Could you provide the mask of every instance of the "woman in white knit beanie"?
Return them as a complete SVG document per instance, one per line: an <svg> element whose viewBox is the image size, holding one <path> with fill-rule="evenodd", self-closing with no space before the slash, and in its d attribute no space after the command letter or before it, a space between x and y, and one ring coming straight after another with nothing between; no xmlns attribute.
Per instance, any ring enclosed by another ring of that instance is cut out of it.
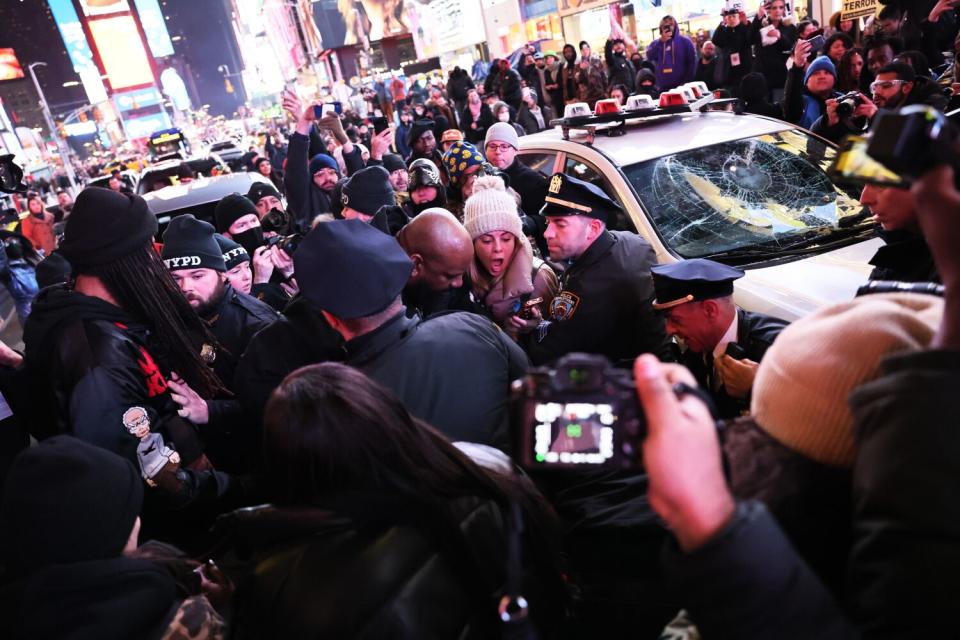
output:
<svg viewBox="0 0 960 640"><path fill-rule="evenodd" d="M486 176L475 179L473 193L465 202L464 225L474 242L475 256L468 270L473 296L484 307L491 318L516 340L520 334L531 332L536 326L558 290L558 278L549 266L539 259L535 260L528 240L523 232L516 201L506 190L503 180L498 177ZM542 297L542 303L530 309L530 318L519 317L525 301Z"/></svg>

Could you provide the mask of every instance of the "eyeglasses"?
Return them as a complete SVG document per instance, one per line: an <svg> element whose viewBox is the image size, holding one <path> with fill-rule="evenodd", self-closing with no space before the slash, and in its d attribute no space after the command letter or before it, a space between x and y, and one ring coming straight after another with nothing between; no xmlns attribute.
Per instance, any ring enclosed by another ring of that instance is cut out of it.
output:
<svg viewBox="0 0 960 640"><path fill-rule="evenodd" d="M908 81L897 79L896 80L876 81L872 82L869 87L871 93L875 93L877 89L889 90L895 86L898 86L903 84Z"/></svg>
<svg viewBox="0 0 960 640"><path fill-rule="evenodd" d="M491 143L486 145L486 150L501 153L507 152L513 149L512 145L506 144L501 144Z"/></svg>

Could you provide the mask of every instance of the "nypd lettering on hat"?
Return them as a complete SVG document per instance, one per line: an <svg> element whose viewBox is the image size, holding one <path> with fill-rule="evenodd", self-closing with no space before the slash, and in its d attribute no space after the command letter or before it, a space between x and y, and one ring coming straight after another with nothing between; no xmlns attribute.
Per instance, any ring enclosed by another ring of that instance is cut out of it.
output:
<svg viewBox="0 0 960 640"><path fill-rule="evenodd" d="M193 267L197 267L201 265L202 261L200 256L179 256L181 257L168 258L163 261L168 269L175 269Z"/></svg>
<svg viewBox="0 0 960 640"><path fill-rule="evenodd" d="M223 252L223 257L226 262L230 262L230 261L243 255L248 255L246 249L241 246L230 250L224 253Z"/></svg>

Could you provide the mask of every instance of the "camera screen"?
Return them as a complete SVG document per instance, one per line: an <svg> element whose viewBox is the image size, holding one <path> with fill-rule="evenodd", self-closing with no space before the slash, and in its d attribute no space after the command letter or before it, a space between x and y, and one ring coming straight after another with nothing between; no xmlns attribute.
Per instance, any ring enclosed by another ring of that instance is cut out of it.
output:
<svg viewBox="0 0 960 640"><path fill-rule="evenodd" d="M616 418L611 404L575 403L541 403L536 405L534 413L536 424L534 430L534 458L538 463L553 464L576 464L601 465L614 456L614 425Z"/></svg>

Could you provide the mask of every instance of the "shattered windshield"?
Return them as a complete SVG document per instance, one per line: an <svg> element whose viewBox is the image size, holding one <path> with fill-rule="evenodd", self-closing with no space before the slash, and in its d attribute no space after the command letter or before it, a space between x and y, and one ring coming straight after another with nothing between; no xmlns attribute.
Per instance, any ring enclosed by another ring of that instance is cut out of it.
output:
<svg viewBox="0 0 960 640"><path fill-rule="evenodd" d="M667 245L683 258L706 257L724 253L765 252L772 254L787 248L824 243L842 231L839 220L862 211L855 194L846 192L832 183L825 172L835 154L835 149L795 129L695 149L627 166L623 170Z"/></svg>

